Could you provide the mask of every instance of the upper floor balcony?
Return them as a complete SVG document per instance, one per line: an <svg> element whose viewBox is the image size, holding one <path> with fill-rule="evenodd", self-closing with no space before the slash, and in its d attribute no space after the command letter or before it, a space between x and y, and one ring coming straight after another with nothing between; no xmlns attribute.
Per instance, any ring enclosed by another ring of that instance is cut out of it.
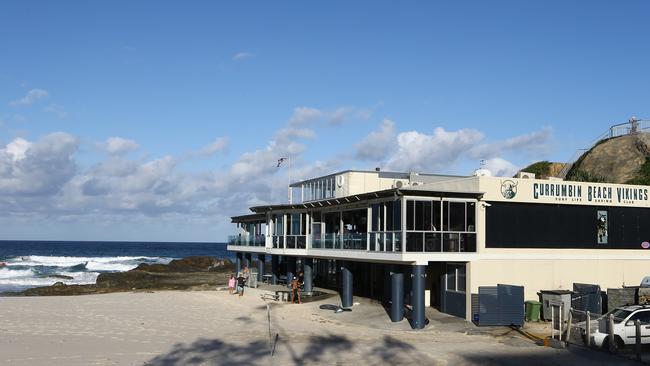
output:
<svg viewBox="0 0 650 366"><path fill-rule="evenodd" d="M237 246L244 246L261 247L265 247L265 236L261 234L257 235L230 235L228 238L228 245Z"/></svg>

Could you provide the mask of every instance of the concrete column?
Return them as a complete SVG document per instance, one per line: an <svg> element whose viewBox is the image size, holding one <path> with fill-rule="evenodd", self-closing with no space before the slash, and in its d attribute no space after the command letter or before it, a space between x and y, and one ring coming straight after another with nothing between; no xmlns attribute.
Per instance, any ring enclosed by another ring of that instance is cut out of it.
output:
<svg viewBox="0 0 650 366"><path fill-rule="evenodd" d="M258 254L258 259L257 263L258 267L258 281L261 283L263 279L263 277L265 273L265 265L266 267L265 259L265 255L263 254Z"/></svg>
<svg viewBox="0 0 650 366"><path fill-rule="evenodd" d="M287 257L286 258L287 271L286 275L287 279L286 280L286 285L289 286L295 275L296 269L296 258L294 257L289 257L291 256Z"/></svg>
<svg viewBox="0 0 650 366"><path fill-rule="evenodd" d="M237 252L236 254L235 265L235 271L237 276L241 271L242 267L241 263L242 261L242 254L241 252Z"/></svg>
<svg viewBox="0 0 650 366"><path fill-rule="evenodd" d="M313 290L313 259L311 258L305 258L304 261L303 265L304 283L304 290L307 294L311 294Z"/></svg>
<svg viewBox="0 0 650 366"><path fill-rule="evenodd" d="M396 322L403 320L404 316L404 276L402 272L397 272L393 269L390 274L391 292L391 302L390 313L391 321Z"/></svg>
<svg viewBox="0 0 650 366"><path fill-rule="evenodd" d="M351 263L347 261L343 261L341 267L341 306L344 308L348 308L352 307L353 303L353 275L351 269Z"/></svg>
<svg viewBox="0 0 650 366"><path fill-rule="evenodd" d="M271 280L271 284L273 285L277 285L278 276L279 268L279 256L277 255L271 255L271 276L272 274Z"/></svg>
<svg viewBox="0 0 650 366"><path fill-rule="evenodd" d="M412 323L411 325L413 329L422 329L426 326L425 309L425 298L426 266L424 265L414 265L412 268L412 296L411 300L412 310Z"/></svg>

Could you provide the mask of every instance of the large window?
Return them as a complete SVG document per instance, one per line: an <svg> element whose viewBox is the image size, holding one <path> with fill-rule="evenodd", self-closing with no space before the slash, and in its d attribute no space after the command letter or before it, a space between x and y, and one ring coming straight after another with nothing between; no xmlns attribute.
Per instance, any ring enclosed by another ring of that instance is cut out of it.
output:
<svg viewBox="0 0 650 366"><path fill-rule="evenodd" d="M335 197L335 180L333 176L329 176L331 177L327 177L302 183L302 186L304 201L312 201L326 199Z"/></svg>
<svg viewBox="0 0 650 366"><path fill-rule="evenodd" d="M465 292L466 290L466 269L465 264L447 264L446 277L446 291Z"/></svg>
<svg viewBox="0 0 650 366"><path fill-rule="evenodd" d="M402 203L400 199L393 201L386 201L371 204L371 232L369 237L370 247L370 251L387 251L389 252L402 250Z"/></svg>
<svg viewBox="0 0 650 366"><path fill-rule="evenodd" d="M411 252L476 252L476 203L472 201L459 201L434 199L427 200L422 199L418 200L406 200L406 228L407 232L406 251Z"/></svg>

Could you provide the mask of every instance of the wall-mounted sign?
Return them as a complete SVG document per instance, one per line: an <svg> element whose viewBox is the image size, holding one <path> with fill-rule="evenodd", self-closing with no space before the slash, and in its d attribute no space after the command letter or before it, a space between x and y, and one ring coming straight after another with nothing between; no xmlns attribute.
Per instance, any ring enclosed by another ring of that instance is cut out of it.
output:
<svg viewBox="0 0 650 366"><path fill-rule="evenodd" d="M516 196L517 192L517 187L518 183L517 183L512 180L506 180L501 182L501 193L504 198L508 199L512 199Z"/></svg>

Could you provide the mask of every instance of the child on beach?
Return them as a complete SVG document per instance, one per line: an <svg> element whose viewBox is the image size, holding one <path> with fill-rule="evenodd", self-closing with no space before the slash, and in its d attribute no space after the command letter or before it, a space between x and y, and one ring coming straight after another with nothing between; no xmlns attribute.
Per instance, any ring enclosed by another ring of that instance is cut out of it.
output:
<svg viewBox="0 0 650 366"><path fill-rule="evenodd" d="M235 289L235 286L236 280L233 274L231 274L228 284L229 293L232 295Z"/></svg>
<svg viewBox="0 0 650 366"><path fill-rule="evenodd" d="M244 292L244 288L246 281L246 279L241 273L237 279L237 291L239 295L239 297L243 296Z"/></svg>

